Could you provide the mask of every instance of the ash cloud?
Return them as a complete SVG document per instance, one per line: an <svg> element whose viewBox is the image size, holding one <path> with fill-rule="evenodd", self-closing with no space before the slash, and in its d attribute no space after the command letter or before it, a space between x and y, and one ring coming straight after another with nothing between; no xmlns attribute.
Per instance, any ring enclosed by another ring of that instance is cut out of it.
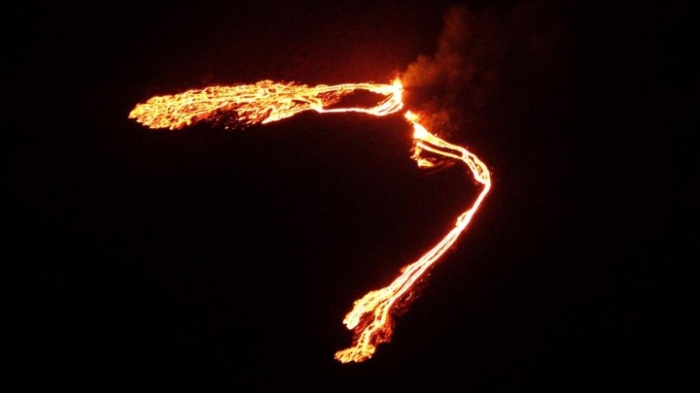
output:
<svg viewBox="0 0 700 393"><path fill-rule="evenodd" d="M478 126L481 117L480 113L489 95L495 90L499 80L499 68L509 45L505 38L506 34L502 18L494 11L474 11L462 6L453 6L445 13L443 30L439 37L437 52L432 56L419 56L415 62L409 65L402 76L402 80L407 91L405 98L409 107L417 108L422 116L422 123L431 130L440 134L451 134L460 129L470 129Z"/></svg>

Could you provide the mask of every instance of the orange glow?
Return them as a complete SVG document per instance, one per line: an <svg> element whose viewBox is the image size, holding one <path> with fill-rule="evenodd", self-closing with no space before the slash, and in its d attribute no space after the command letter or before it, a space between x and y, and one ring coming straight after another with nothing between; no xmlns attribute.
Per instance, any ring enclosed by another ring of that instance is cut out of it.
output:
<svg viewBox="0 0 700 393"><path fill-rule="evenodd" d="M390 84L354 83L329 86L323 85L312 87L290 83L275 83L271 81L262 81L252 85L241 85L229 87L214 86L199 90L191 90L180 94L154 97L134 108L128 116L148 127L178 129L202 121L215 121L233 115L238 124L244 125L263 124L285 119L304 111L313 110L320 113L336 113L355 112L378 116L383 116L399 112L403 107L401 81L397 80ZM416 283L442 256L454 243L462 232L466 229L491 187L490 174L486 166L472 153L463 147L451 144L428 131L419 122L419 116L407 110L404 116L413 127L414 148L412 158L420 168L434 166L433 160L423 156L423 152L429 152L436 155L461 161L468 167L475 181L483 185L482 191L470 207L457 218L453 228L434 246L416 261L402 268L399 276L385 288L371 291L354 303L354 307L346 316L343 322L347 328L354 331L353 346L337 352L334 357L342 363L359 362L372 358L378 344L390 341L393 330L392 313L406 304ZM330 108L345 96L358 90L364 90L384 96L382 100L371 108L350 107Z"/></svg>
<svg viewBox="0 0 700 393"><path fill-rule="evenodd" d="M277 121L291 117L301 112L312 110L322 113L353 112L382 116L396 112L404 106L401 98L402 86L397 80L392 85L363 83L328 86L322 85L311 87L289 83L277 83L266 80L252 85L240 85L228 87L214 86L199 90L190 90L179 94L153 97L143 104L139 104L130 112L129 117L151 128L160 128L179 129L201 121L213 121L235 113L236 121L244 125L263 124ZM363 90L386 96L382 102L371 108L328 108L339 102L341 98L358 90Z"/></svg>

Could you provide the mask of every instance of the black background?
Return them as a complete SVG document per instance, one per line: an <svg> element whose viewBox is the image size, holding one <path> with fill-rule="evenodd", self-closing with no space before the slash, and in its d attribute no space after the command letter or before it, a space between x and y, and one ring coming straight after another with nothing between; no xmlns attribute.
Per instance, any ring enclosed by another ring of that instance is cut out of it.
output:
<svg viewBox="0 0 700 393"><path fill-rule="evenodd" d="M509 46L497 68L499 81L477 108L464 108L472 127L454 133L447 139L470 147L492 169L494 189L455 249L435 268L408 312L398 317L393 339L364 364L341 365L332 359L335 351L351 345L352 334L340 323L356 298L393 280L398 271L441 237L480 191L461 167L426 174L409 161L410 129L400 115L380 119L361 116L303 114L283 122L233 131L205 124L174 132L149 130L126 118L132 107L150 97L218 84L251 83L264 78L313 84L391 80L420 55L433 55L449 3L415 1L325 5L302 1L264 4L148 3L126 1L92 6L29 4L6 15L3 103L6 146L3 173L5 235L2 286L7 303L3 355L13 366L3 369L4 391L453 391L457 390L662 391L683 386L696 369L696 331L682 321L697 310L692 300L690 265L697 262L695 227L697 172L691 161L696 146L685 140L698 101L690 95L699 85L683 48L691 44L688 10L682 2L649 3L500 1L464 2L474 15L487 10L505 31Z"/></svg>

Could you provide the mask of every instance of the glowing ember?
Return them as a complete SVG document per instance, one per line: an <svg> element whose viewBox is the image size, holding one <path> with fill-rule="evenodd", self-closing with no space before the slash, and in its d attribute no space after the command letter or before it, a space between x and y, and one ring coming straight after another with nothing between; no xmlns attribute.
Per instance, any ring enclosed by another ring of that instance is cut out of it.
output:
<svg viewBox="0 0 700 393"><path fill-rule="evenodd" d="M145 103L136 105L129 117L151 128L162 128L177 129L202 121L224 120L233 115L234 124L247 125L275 122L309 110L321 113L344 112L356 112L379 116L384 116L400 111L403 107L401 82L397 80L392 85L364 83L309 87L305 85L275 83L271 81L262 81L252 85L241 85L229 87L214 86L201 90L192 90L176 95L153 97ZM451 246L466 228L491 187L490 174L486 166L473 154L466 149L449 143L429 132L418 122L420 117L407 110L405 117L412 124L414 144L412 159L421 167L429 167L434 165L432 161L421 154L425 151L437 155L458 160L467 165L476 181L484 186L480 194L470 208L458 217L452 230L418 260L401 269L401 274L387 287L369 292L362 298L356 301L351 312L347 314L343 322L355 334L353 346L337 352L334 357L341 362L361 362L371 357L379 344L390 340L393 329L392 312L406 304L416 283ZM351 107L330 108L345 96L358 90L364 90L385 96L376 106L368 108Z"/></svg>

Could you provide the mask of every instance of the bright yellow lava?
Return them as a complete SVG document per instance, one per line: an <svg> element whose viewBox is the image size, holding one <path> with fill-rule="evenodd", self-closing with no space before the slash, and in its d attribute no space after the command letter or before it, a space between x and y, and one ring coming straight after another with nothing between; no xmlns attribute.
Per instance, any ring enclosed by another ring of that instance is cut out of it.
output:
<svg viewBox="0 0 700 393"><path fill-rule="evenodd" d="M400 110L403 106L401 98L402 86L397 80L393 85L363 83L328 86L323 84L312 88L304 85L277 83L267 80L251 85L241 85L226 87L214 86L199 90L190 90L179 94L153 97L143 104L139 104L130 112L129 117L151 128L160 128L179 129L201 121L215 120L235 113L236 120L244 125L263 124L277 121L291 117L303 111L313 110L322 113L345 112L358 112L379 116L383 116ZM343 97L358 90L365 90L388 97L372 108L329 108Z"/></svg>
<svg viewBox="0 0 700 393"><path fill-rule="evenodd" d="M128 116L148 127L178 129L198 122L224 119L233 115L236 122L242 125L264 124L288 118L304 111L313 110L320 113L356 112L377 116L383 116L399 112L403 107L401 82L397 80L390 84L357 83L352 84L308 86L289 83L276 83L266 80L255 84L226 87L215 86L173 95L153 97L143 104L138 104ZM426 152L461 161L469 168L475 181L483 185L482 190L470 208L458 217L453 228L432 248L416 261L402 268L401 273L392 283L382 289L371 291L354 303L354 307L346 316L343 322L347 328L354 331L353 346L337 352L334 357L342 363L359 362L372 358L378 344L390 341L393 330L392 313L407 302L416 283L453 244L461 233L466 229L491 187L490 174L486 166L472 153L463 147L451 144L431 133L419 123L419 116L407 110L404 116L413 127L414 148L412 157L420 167L433 167L433 162L422 154ZM383 100L370 108L350 107L330 107L339 103L341 98L358 90L364 90L384 96Z"/></svg>

